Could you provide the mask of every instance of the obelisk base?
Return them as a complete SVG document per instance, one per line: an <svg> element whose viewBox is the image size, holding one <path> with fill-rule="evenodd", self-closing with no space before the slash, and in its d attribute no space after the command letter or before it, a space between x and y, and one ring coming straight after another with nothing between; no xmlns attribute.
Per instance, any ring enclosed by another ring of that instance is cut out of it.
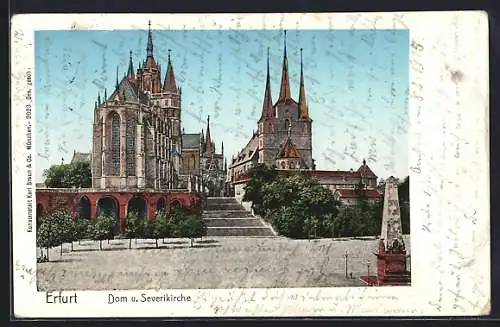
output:
<svg viewBox="0 0 500 327"><path fill-rule="evenodd" d="M375 254L377 257L377 276L361 276L360 279L363 283L369 286L395 286L399 285L406 286L411 284L411 280L410 273L407 269L406 262L406 251L404 248L404 244L397 243L391 247L386 251L383 239L380 239L379 244L379 253Z"/></svg>

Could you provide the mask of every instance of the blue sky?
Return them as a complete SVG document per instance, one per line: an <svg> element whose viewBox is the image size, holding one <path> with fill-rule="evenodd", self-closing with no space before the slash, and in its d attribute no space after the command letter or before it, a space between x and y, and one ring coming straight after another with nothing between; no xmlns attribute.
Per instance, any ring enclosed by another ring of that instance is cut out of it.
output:
<svg viewBox="0 0 500 327"><path fill-rule="evenodd" d="M409 35L407 30L288 30L287 35L287 47L292 95L298 101L300 65L300 48L303 48L306 93L313 125L313 156L320 170L358 168L364 157L379 177L385 178L391 175L402 177L408 175L408 45ZM265 82L267 48L270 47L270 66L273 100L277 100L281 75L284 33L279 30L153 30L154 56L162 67L162 75L166 72L168 49L170 49L178 86L183 87L182 125L187 133L194 133L206 128L207 115L211 116L211 134L219 151L223 140L227 160L246 144L257 125L262 106ZM74 150L88 153L91 149L93 109L98 92L103 96L105 86L110 95L115 85L117 66L120 79L127 69L130 49L133 54L134 69L146 57L147 29L120 31L40 31L35 33L36 161L36 181L41 182L43 170L61 161L70 162Z"/></svg>

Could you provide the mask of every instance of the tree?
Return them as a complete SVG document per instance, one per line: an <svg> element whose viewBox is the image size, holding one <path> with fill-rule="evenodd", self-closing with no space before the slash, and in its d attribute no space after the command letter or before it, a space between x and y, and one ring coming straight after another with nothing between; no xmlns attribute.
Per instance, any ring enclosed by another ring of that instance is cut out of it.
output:
<svg viewBox="0 0 500 327"><path fill-rule="evenodd" d="M207 227L205 222L201 216L193 215L188 215L181 223L179 227L179 232L181 237L185 237L190 239L190 246L193 247L194 239L206 235Z"/></svg>
<svg viewBox="0 0 500 327"><path fill-rule="evenodd" d="M154 220L146 220L144 224L145 236L148 238L155 239L156 247L157 248L159 247L158 243L158 239L168 237L170 233L169 217L167 215L164 211L158 211L156 215Z"/></svg>
<svg viewBox="0 0 500 327"><path fill-rule="evenodd" d="M78 218L74 220L74 222L75 238L79 241L86 238L91 237L91 234L87 233L89 232L89 228L90 222L88 219L84 219Z"/></svg>
<svg viewBox="0 0 500 327"><path fill-rule="evenodd" d="M90 163L86 162L75 162L75 163L56 165L51 166L49 169L45 170L43 174L45 178L45 186L52 188L73 188L71 187L82 188L91 187L91 172Z"/></svg>
<svg viewBox="0 0 500 327"><path fill-rule="evenodd" d="M41 222L37 231L37 245L42 248L46 248L48 257L49 248L61 245L60 254L62 257L62 244L72 238L73 226L73 218L71 214L63 209L59 211L56 211L46 216Z"/></svg>
<svg viewBox="0 0 500 327"><path fill-rule="evenodd" d="M99 240L99 247L102 251L102 240L108 240L114 237L115 222L112 216L105 214L100 214L97 218L92 230L92 240Z"/></svg>
<svg viewBox="0 0 500 327"><path fill-rule="evenodd" d="M277 171L274 166L268 167L264 164L257 164L248 171L248 175L250 179L244 187L245 192L243 197L243 201L247 201L252 202L252 207L255 213L260 214L262 213L263 197L263 192L262 192L264 185L276 180L277 176Z"/></svg>
<svg viewBox="0 0 500 327"><path fill-rule="evenodd" d="M125 237L129 238L129 249L131 249L131 243L132 239L136 239L142 236L143 236L144 230L144 218L139 216L136 212L132 211L127 214L127 216L125 224L125 229L124 231Z"/></svg>
<svg viewBox="0 0 500 327"><path fill-rule="evenodd" d="M274 226L279 234L289 237L296 238L303 238L311 236L329 237L333 228L333 223L338 211L340 202L335 199L333 192L321 186L318 182L307 175L294 173L288 176L281 176L275 180L264 185L262 189L263 195L263 207L265 211L264 218Z"/></svg>

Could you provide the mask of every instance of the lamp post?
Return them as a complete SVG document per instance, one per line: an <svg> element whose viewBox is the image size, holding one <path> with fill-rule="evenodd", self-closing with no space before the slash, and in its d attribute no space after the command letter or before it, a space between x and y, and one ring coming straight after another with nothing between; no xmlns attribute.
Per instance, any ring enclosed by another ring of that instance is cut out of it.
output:
<svg viewBox="0 0 500 327"><path fill-rule="evenodd" d="M348 251L346 250L344 255L345 259L345 277L347 280L348 276Z"/></svg>

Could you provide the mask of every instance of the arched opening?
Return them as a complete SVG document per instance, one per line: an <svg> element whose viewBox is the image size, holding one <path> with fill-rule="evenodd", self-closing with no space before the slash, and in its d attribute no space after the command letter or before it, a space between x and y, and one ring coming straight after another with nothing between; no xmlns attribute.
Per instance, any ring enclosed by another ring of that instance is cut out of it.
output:
<svg viewBox="0 0 500 327"><path fill-rule="evenodd" d="M42 218L44 213L44 209L42 205L39 203L38 205L37 203L36 210L36 219L38 220Z"/></svg>
<svg viewBox="0 0 500 327"><path fill-rule="evenodd" d="M162 211L160 212L165 212L166 207L166 203L164 198L160 198L157 202L156 210L159 212Z"/></svg>
<svg viewBox="0 0 500 327"><path fill-rule="evenodd" d="M85 196L84 196L80 198L78 205L78 218L81 219L90 219L91 208L89 199Z"/></svg>
<svg viewBox="0 0 500 327"><path fill-rule="evenodd" d="M105 214L105 215L109 215L112 216L115 223L115 231L118 231L119 227L119 210L118 201L115 199L111 197L104 197L100 199L99 199L97 203L97 216Z"/></svg>
<svg viewBox="0 0 500 327"><path fill-rule="evenodd" d="M281 162L281 167L282 169L286 169L286 163L285 162Z"/></svg>
<svg viewBox="0 0 500 327"><path fill-rule="evenodd" d="M120 118L118 114L114 111L109 113L107 120L107 140L109 152L108 162L105 164L108 168L108 175L113 176L118 176L120 171Z"/></svg>
<svg viewBox="0 0 500 327"><path fill-rule="evenodd" d="M134 212L140 217L148 218L147 217L147 206L146 201L143 196L134 196L129 200L127 210L128 213Z"/></svg>
<svg viewBox="0 0 500 327"><path fill-rule="evenodd" d="M179 200L175 200L170 203L170 212L174 212L176 210L181 208L182 206L181 202Z"/></svg>

